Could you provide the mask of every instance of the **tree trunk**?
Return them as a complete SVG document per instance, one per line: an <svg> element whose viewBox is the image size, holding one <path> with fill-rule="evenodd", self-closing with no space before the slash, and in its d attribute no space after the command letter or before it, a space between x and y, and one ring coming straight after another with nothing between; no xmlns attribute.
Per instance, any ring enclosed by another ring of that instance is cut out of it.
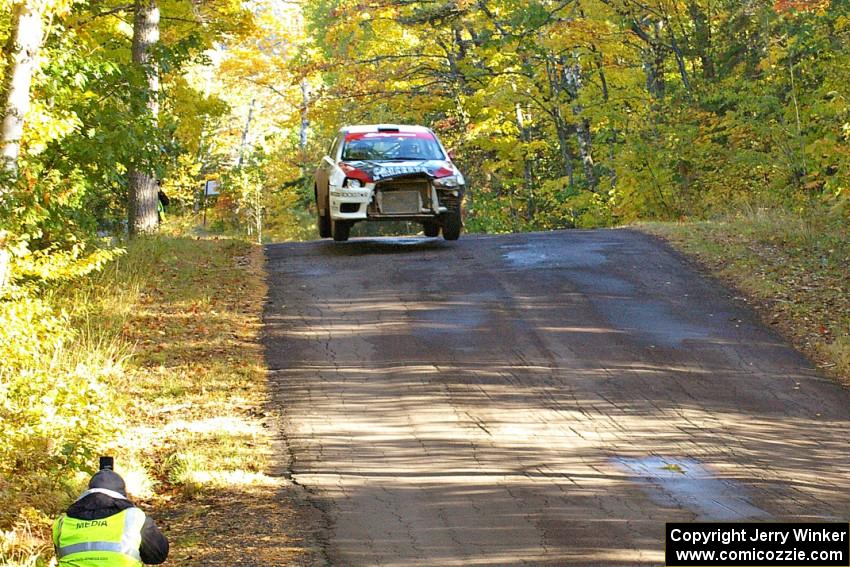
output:
<svg viewBox="0 0 850 567"><path fill-rule="evenodd" d="M147 110L154 119L158 116L159 108L158 96L159 90L159 72L151 57L151 49L159 40L159 24L160 18L157 0L136 0L132 52L132 60L135 65L143 69L147 80L146 99ZM128 172L129 190L129 228L132 235L155 232L159 223L159 216L157 211L158 187L152 171L140 171L132 167Z"/></svg>
<svg viewBox="0 0 850 567"><path fill-rule="evenodd" d="M608 156L611 165L608 167L610 184L610 189L614 189L617 183L617 174L614 166L615 160L615 147L617 139L617 129L610 123L607 130ZM609 90L606 75L600 58L596 63L596 65L602 89L603 101L609 103ZM597 51L594 46L593 51Z"/></svg>
<svg viewBox="0 0 850 567"><path fill-rule="evenodd" d="M151 48L160 41L160 15L157 0L136 0L135 8L134 29L132 45L132 62L142 68L147 78L148 87L147 98L148 109L154 116L158 115L159 109L158 94L160 89L159 78L159 71L156 64L152 59Z"/></svg>
<svg viewBox="0 0 850 567"><path fill-rule="evenodd" d="M572 187L574 183L573 155L569 145L569 138L571 134L572 127L566 123L560 112L556 107L554 115L556 132L558 139L560 157L563 169L563 173L568 179L569 186Z"/></svg>
<svg viewBox="0 0 850 567"><path fill-rule="evenodd" d="M644 59L643 66L646 76L646 86L648 91L654 99L659 100L664 99L666 92L666 85L663 74L664 70L664 61L665 57L661 48L657 46L650 46L644 51L643 55Z"/></svg>
<svg viewBox="0 0 850 567"><path fill-rule="evenodd" d="M255 210L255 226L257 238L257 244L262 244L263 240L263 189L262 185L258 182L254 190L254 194L255 200L254 204Z"/></svg>
<svg viewBox="0 0 850 567"><path fill-rule="evenodd" d="M603 101L607 103L609 100L609 92L607 80L606 75L602 65L600 61L596 63L602 91Z"/></svg>
<svg viewBox="0 0 850 567"><path fill-rule="evenodd" d="M677 42L671 26L668 26L670 42L670 48L674 54L680 74L681 79L687 95L689 99L691 95L691 87L685 64L684 56Z"/></svg>
<svg viewBox="0 0 850 567"><path fill-rule="evenodd" d="M642 22L632 21L631 29L646 45L641 51L643 66L646 77L646 84L647 90L656 101L662 100L666 93L666 84L664 78L664 69L666 57L666 47L661 39L664 22L660 20L656 21L646 20ZM642 28L643 23L649 25L653 33L652 37Z"/></svg>
<svg viewBox="0 0 850 567"><path fill-rule="evenodd" d="M535 208L534 184L532 164L528 156L524 152L523 156L524 174L524 181L527 194L526 201L526 217L528 221L534 220ZM529 131L525 123L524 114L520 104L516 103L515 107L517 124L520 134L520 138L526 146L525 151L531 139Z"/></svg>
<svg viewBox="0 0 850 567"><path fill-rule="evenodd" d="M12 6L12 16L9 37L5 50L5 74L0 97L3 113L3 120L0 129L0 139L2 143L2 167L13 174L17 173L17 162L20 152L20 143L26 115L30 107L30 90L32 79L38 65L38 55L43 40L44 26L42 14L35 9L29 0L22 0Z"/></svg>
<svg viewBox="0 0 850 567"><path fill-rule="evenodd" d="M310 92L310 85L307 78L303 78L300 85L301 97L301 115L299 133L299 158L302 182L302 188L303 194L308 195L312 192L313 182L310 172L311 161L311 157L308 152L309 133L310 125L310 107L311 103Z"/></svg>
<svg viewBox="0 0 850 567"><path fill-rule="evenodd" d="M300 87L302 96L301 119L299 137L300 148L302 152L306 152L308 141L308 134L310 125L309 114L309 106L310 102L309 89L309 84L306 78L302 80Z"/></svg>
<svg viewBox="0 0 850 567"><path fill-rule="evenodd" d="M589 119L583 116L583 108L579 101L579 94L582 87L582 70L577 58L575 62L569 65L564 65L563 78L565 89L572 103L572 111L576 121L575 131L578 143L579 153L582 164L587 186L591 191L597 191L598 181L595 171L592 155L592 140Z"/></svg>
<svg viewBox="0 0 850 567"><path fill-rule="evenodd" d="M591 148L591 138L590 123L587 118L579 118L576 130L580 156L584 170L585 178L588 188L595 192L598 188L598 179L595 171ZM580 114L580 107L576 113Z"/></svg>
<svg viewBox="0 0 850 567"><path fill-rule="evenodd" d="M662 30L664 25L663 21L658 21L653 24L654 34L654 41L650 58L652 67L652 76L654 85L650 92L655 92L657 100L663 99L666 94L666 83L664 78L666 57L667 53L661 39Z"/></svg>
<svg viewBox="0 0 850 567"><path fill-rule="evenodd" d="M250 104L248 113L245 125L244 125L241 137L239 154L237 162L237 167L241 168L244 162L245 152L247 145L251 124L256 103L256 98L253 98ZM302 145L302 152L304 149L304 145Z"/></svg>
<svg viewBox="0 0 850 567"><path fill-rule="evenodd" d="M569 145L569 137L574 129L572 125L568 124L561 113L560 104L563 88L562 82L563 78L559 72L559 65L554 55L547 53L546 64L546 70L550 95L553 103L550 113L554 124L558 141L563 175L568 178L569 187L572 187L574 182L573 155Z"/></svg>

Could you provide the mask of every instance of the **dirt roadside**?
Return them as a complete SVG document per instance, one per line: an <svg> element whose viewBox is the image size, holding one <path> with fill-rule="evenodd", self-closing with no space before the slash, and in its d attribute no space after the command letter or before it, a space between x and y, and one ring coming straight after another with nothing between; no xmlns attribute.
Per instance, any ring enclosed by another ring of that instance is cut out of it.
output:
<svg viewBox="0 0 850 567"><path fill-rule="evenodd" d="M151 245L157 268L140 290L138 302L124 325L124 338L138 346L131 371L129 419L133 424L121 446L134 447L155 478L155 491L146 495L130 474L130 492L152 516L170 540L171 552L167 565L322 565L314 535L321 532L314 509L307 503L302 490L288 479L288 452L282 446L280 412L269 400L263 351L260 343L261 317L266 295L266 273L262 248L242 242L212 239L178 239Z"/></svg>

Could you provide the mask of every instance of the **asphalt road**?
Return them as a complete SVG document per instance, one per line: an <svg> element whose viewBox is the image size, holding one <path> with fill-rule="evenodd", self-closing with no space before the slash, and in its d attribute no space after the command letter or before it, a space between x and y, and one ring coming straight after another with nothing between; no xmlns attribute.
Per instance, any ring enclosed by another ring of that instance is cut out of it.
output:
<svg viewBox="0 0 850 567"><path fill-rule="evenodd" d="M456 243L424 238L380 239L274 245L267 248L270 287L265 336L274 399L284 412L288 471L324 517L323 554L332 565L662 565L665 521L848 520L850 509L850 396L764 327L742 301L654 239L632 231L613 230L494 236L464 236Z"/></svg>

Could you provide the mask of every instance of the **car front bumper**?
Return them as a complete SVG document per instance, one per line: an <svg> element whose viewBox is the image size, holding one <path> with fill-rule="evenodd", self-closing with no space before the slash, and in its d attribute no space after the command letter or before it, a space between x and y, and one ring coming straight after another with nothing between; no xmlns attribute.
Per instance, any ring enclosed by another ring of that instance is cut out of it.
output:
<svg viewBox="0 0 850 567"><path fill-rule="evenodd" d="M420 209L403 212L387 212L380 207L380 199L375 195L381 191L381 187L376 188L376 183L370 183L361 188L343 187L332 187L330 193L330 215L333 220L340 221L377 220L406 220L427 221L447 212L449 208L458 206L463 197L464 187L448 188L436 188L432 184L427 192L427 198L423 198Z"/></svg>
<svg viewBox="0 0 850 567"><path fill-rule="evenodd" d="M363 220L367 219L367 210L370 203L372 202L374 193L374 184L368 184L367 186L360 188L345 187L339 188L332 187L330 191L330 215L333 220Z"/></svg>

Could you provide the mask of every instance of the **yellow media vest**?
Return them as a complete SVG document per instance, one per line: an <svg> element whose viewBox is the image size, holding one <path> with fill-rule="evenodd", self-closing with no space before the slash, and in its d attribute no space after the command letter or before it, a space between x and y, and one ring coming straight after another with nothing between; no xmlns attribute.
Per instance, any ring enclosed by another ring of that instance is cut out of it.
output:
<svg viewBox="0 0 850 567"><path fill-rule="evenodd" d="M99 520L83 520L70 517L64 514L57 519L53 526L53 539L59 567L139 567L143 565L140 556L141 533L145 518L144 512L137 508L128 508L117 514Z"/></svg>

